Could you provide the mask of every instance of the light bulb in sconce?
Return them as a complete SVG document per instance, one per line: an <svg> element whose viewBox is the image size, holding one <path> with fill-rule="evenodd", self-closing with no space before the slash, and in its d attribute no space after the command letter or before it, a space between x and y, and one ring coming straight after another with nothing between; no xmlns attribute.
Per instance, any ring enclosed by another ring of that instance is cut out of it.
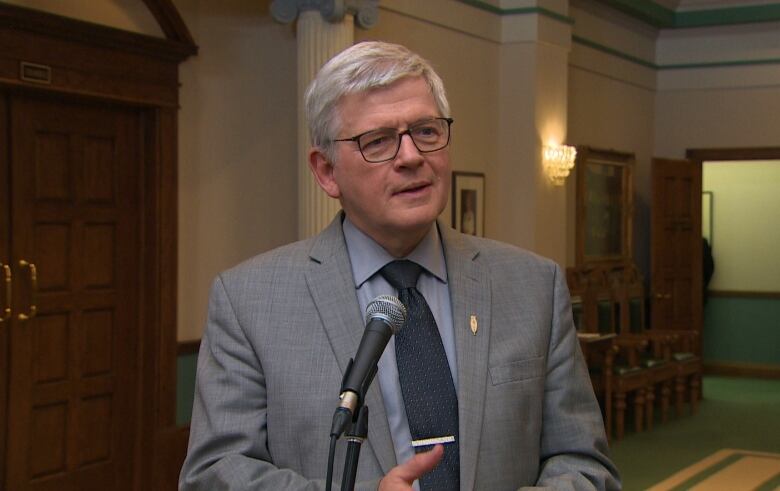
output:
<svg viewBox="0 0 780 491"><path fill-rule="evenodd" d="M557 186L563 186L566 178L570 173L575 164L576 152L575 147L566 145L545 145L543 149L543 160L546 174L552 183Z"/></svg>

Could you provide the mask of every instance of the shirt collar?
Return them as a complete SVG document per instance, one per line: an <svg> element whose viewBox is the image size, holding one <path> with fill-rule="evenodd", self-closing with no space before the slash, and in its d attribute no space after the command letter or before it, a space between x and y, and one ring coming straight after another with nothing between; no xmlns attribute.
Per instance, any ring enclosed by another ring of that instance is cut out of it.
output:
<svg viewBox="0 0 780 491"><path fill-rule="evenodd" d="M375 241L361 231L346 216L342 225L349 256L352 264L353 276L356 288L359 288L385 265L390 262L397 259L391 255ZM409 255L403 258L413 261L420 265L442 283L447 283L447 274L441 239L436 223L434 223L418 245Z"/></svg>

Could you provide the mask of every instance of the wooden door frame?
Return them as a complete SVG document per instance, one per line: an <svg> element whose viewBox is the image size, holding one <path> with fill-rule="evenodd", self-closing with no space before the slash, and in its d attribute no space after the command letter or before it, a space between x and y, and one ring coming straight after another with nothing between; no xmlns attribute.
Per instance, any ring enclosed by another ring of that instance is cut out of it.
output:
<svg viewBox="0 0 780 491"><path fill-rule="evenodd" d="M780 147L759 147L757 148L723 148L701 149L688 149L686 152L686 158L699 162L710 161L773 160L780 160Z"/></svg>
<svg viewBox="0 0 780 491"><path fill-rule="evenodd" d="M139 138L142 149L140 291L138 375L140 384L137 396L139 416L134 454L134 477L136 490L171 488L179 471L164 465L180 452L182 434L175 427L177 327L176 322L177 272L177 216L178 65L198 50L171 0L142 0L160 25L167 39L156 38L15 6L0 3L0 97L6 98L9 93L38 94L54 98L133 107L139 110L141 123ZM4 433L0 433L0 483L6 479ZM0 391L0 407L7 407L7 391ZM0 349L9 350L5 335L0 335ZM0 247L0 253L6 254L7 239ZM0 218L0 225L7 230L5 219ZM7 165L8 154L0 156ZM0 183L4 183L7 176L0 176ZM8 130L2 121L0 130ZM8 238L0 231L0 240Z"/></svg>

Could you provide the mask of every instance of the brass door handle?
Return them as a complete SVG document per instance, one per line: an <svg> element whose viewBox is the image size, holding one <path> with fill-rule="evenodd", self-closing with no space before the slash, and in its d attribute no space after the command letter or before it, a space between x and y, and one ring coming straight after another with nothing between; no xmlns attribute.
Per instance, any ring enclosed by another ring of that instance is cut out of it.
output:
<svg viewBox="0 0 780 491"><path fill-rule="evenodd" d="M35 300L37 289L37 270L35 264L22 259L19 262L19 266L22 268L28 267L30 271L30 282L31 286L30 299L30 305L28 313L19 313L17 317L19 320L23 321L31 319L35 317L37 313L37 308Z"/></svg>
<svg viewBox="0 0 780 491"><path fill-rule="evenodd" d="M0 263L2 267L4 275L5 289L5 306L3 307L2 316L0 316L0 322L4 322L11 318L12 311L11 309L12 287L12 276L11 269L9 265Z"/></svg>

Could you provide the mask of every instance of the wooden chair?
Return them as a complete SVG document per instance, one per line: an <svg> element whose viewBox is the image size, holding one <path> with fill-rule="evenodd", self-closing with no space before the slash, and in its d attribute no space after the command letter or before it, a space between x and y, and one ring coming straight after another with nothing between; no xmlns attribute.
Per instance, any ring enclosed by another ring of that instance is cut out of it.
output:
<svg viewBox="0 0 780 491"><path fill-rule="evenodd" d="M630 262L612 268L609 272L610 286L618 307L618 328L619 336L624 339L631 338L646 340L648 349L639 353L639 364L647 370L647 385L645 395L645 412L647 429L652 429L654 421L654 405L657 393L660 399L661 417L662 422L666 422L668 418L672 388L678 378L678 367L672 358L672 345L676 338L674 333L667 331L654 331L646 328L646 300L643 279L636 266Z"/></svg>
<svg viewBox="0 0 780 491"><path fill-rule="evenodd" d="M668 332L674 333L675 337L671 356L676 368L675 393L675 414L679 417L683 415L684 401L687 387L691 415L697 413L700 394L702 371L702 361L700 356L696 355L693 348L696 344L698 333L693 330L677 330Z"/></svg>
<svg viewBox="0 0 780 491"><path fill-rule="evenodd" d="M648 384L648 371L639 365L639 353L646 348L647 340L639 337L621 336L616 331L617 306L609 286L607 270L601 267L589 267L579 273L585 277L580 280L583 287L582 296L585 331L602 335L612 334L616 335L613 342L613 361L609 376L611 405L615 416L610 416L610 434L612 430L612 419L614 419L615 437L620 440L624 435L627 405L626 400L629 395L633 396L635 430L640 433L643 429L643 417L646 405L646 391Z"/></svg>
<svg viewBox="0 0 780 491"><path fill-rule="evenodd" d="M601 407L607 439L611 440L613 415L612 400L612 376L614 356L617 350L613 342L615 335L600 335L589 331L585 320L583 298L583 285L579 282L582 278L579 271L569 268L567 272L567 280L570 288L571 296L573 320L577 330L579 343L588 368L591 381L593 388Z"/></svg>

